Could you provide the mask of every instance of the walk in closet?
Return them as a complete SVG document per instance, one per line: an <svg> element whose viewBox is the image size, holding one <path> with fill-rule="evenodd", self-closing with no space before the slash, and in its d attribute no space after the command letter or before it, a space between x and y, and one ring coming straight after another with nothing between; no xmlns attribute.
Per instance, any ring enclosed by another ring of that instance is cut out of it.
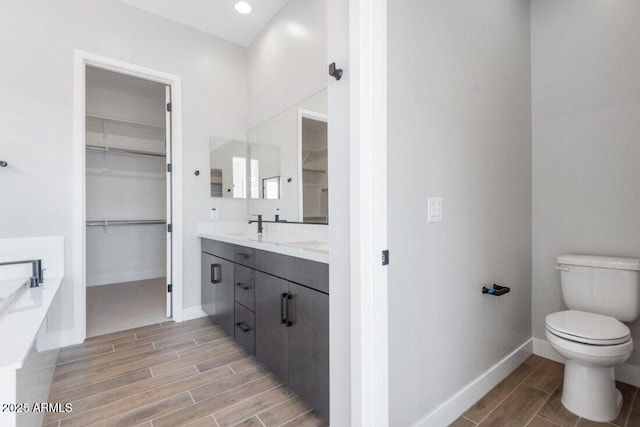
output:
<svg viewBox="0 0 640 427"><path fill-rule="evenodd" d="M167 213L170 206L167 202L166 87L162 84L95 68L86 67L86 163L86 274L87 296L87 336L93 336L167 320L167 255Z"/></svg>

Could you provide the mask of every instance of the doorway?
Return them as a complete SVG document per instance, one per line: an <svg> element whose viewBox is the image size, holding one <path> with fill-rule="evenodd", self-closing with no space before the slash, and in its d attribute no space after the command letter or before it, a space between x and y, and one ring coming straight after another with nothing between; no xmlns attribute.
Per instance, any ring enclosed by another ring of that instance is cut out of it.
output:
<svg viewBox="0 0 640 427"><path fill-rule="evenodd" d="M298 159L301 176L299 183L299 201L301 199L299 216L304 223L312 223L327 224L329 211L328 204L329 197L328 152L328 119L327 115L299 108L298 115Z"/></svg>
<svg viewBox="0 0 640 427"><path fill-rule="evenodd" d="M95 336L161 322L172 316L171 281L171 175L167 166L171 164L171 112L170 87L164 84L87 65L85 73L85 148L86 278L87 337Z"/></svg>

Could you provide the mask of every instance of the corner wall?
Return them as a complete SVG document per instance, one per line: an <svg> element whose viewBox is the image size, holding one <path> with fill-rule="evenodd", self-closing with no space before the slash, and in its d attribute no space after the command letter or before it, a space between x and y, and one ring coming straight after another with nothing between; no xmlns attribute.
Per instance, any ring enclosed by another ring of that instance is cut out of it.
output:
<svg viewBox="0 0 640 427"><path fill-rule="evenodd" d="M640 257L640 107L640 2L629 0L606 2L595 0L569 0L557 1L531 0L533 158L533 336L545 340L544 318L547 314L565 309L560 288L559 275L554 267L558 255L568 253L634 257ZM637 344L627 364L640 366L640 348ZM640 319L630 325L635 342L640 342Z"/></svg>
<svg viewBox="0 0 640 427"><path fill-rule="evenodd" d="M531 122L529 0L433 0L388 1L388 237L391 261L389 267L389 328L390 426L436 425L431 415L439 406L531 338ZM444 223L427 223L427 196L444 196ZM481 286L495 283L511 286L511 293L498 298L481 294Z"/></svg>

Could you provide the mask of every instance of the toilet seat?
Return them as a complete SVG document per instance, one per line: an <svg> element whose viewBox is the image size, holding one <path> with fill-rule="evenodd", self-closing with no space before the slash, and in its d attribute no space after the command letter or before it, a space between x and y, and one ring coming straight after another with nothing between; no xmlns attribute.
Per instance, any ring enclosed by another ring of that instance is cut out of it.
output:
<svg viewBox="0 0 640 427"><path fill-rule="evenodd" d="M622 344L631 340L630 331L628 327L613 317L592 313L575 310L565 310L567 311L558 312L547 315L545 319L546 329L553 335L572 341L584 344L599 346L608 346Z"/></svg>

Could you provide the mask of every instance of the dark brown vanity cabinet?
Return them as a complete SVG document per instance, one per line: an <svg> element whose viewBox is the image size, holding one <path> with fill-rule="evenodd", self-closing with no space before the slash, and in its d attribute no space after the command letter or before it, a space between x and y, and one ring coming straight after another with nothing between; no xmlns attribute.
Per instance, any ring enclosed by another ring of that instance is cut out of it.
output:
<svg viewBox="0 0 640 427"><path fill-rule="evenodd" d="M288 317L290 323L289 334L290 368L289 387L313 407L320 415L329 421L329 295L290 282L289 287L290 298L289 302Z"/></svg>
<svg viewBox="0 0 640 427"><path fill-rule="evenodd" d="M203 252L202 255L202 281L201 290L202 308L221 328L225 332L231 337L235 337L235 324L234 320L235 316L234 293L234 264L228 260Z"/></svg>
<svg viewBox="0 0 640 427"><path fill-rule="evenodd" d="M256 327L257 331L256 338L256 357L287 385L289 381L290 340L285 311L289 289L289 282L274 276L256 271Z"/></svg>
<svg viewBox="0 0 640 427"><path fill-rule="evenodd" d="M214 257L208 253L202 252L201 255L201 305L204 312L215 321L215 300L216 302L215 288L211 271L212 266L214 263Z"/></svg>
<svg viewBox="0 0 640 427"><path fill-rule="evenodd" d="M202 243L202 307L215 321L249 353L253 354L283 382L293 390L323 417L329 421L329 325L328 264L321 263L260 250L204 239Z"/></svg>
<svg viewBox="0 0 640 427"><path fill-rule="evenodd" d="M329 420L329 295L268 274L256 271L256 339L255 356L323 417Z"/></svg>

